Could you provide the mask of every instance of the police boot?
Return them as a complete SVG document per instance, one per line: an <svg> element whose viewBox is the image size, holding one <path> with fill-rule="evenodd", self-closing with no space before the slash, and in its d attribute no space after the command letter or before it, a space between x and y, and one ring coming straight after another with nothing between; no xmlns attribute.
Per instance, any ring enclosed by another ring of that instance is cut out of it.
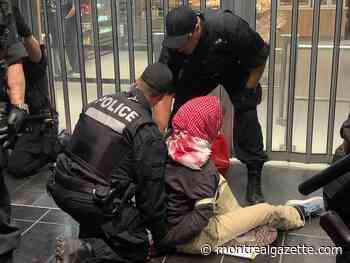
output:
<svg viewBox="0 0 350 263"><path fill-rule="evenodd" d="M78 263L87 261L91 259L95 258L91 245L87 242L84 241L80 239L76 239L70 238L65 239L61 237L60 236L57 240L55 253L56 259L56 263Z"/></svg>
<svg viewBox="0 0 350 263"><path fill-rule="evenodd" d="M261 173L263 165L264 164L261 164L257 165L247 165L248 171L248 178L247 191L246 200L252 205L265 202L265 200L262 192L261 183Z"/></svg>

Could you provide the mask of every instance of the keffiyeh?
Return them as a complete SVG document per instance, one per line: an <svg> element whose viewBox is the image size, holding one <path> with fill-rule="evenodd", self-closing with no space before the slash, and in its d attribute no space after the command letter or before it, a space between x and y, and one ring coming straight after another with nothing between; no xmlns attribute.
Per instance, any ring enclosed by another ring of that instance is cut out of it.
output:
<svg viewBox="0 0 350 263"><path fill-rule="evenodd" d="M167 141L168 149L170 157L175 161L180 163L185 166L199 171L203 165L207 162L210 157L211 151L211 143L217 135L221 127L223 120L223 109L218 98L214 96L204 96L191 99L181 107L175 115L172 121L173 130Z"/></svg>

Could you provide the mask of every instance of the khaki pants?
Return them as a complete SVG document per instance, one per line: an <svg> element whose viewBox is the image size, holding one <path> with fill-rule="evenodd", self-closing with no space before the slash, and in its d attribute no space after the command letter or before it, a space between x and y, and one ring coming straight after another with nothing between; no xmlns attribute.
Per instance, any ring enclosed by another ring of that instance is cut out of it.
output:
<svg viewBox="0 0 350 263"><path fill-rule="evenodd" d="M274 206L267 203L259 204L243 208L240 207L225 179L220 175L219 191L219 195L216 202L215 216L210 219L208 224L204 230L194 239L190 242L183 245L177 246L177 250L186 253L200 253L200 250L203 245L209 245L213 248L217 246L221 246L241 235L257 227L266 225L281 230L288 230L298 228L304 226L305 222L301 218L297 210L290 206Z"/></svg>

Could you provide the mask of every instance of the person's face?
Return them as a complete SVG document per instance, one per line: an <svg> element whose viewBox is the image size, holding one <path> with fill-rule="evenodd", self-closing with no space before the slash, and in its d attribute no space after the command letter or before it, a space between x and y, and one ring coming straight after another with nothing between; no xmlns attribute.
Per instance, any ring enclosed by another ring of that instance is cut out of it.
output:
<svg viewBox="0 0 350 263"><path fill-rule="evenodd" d="M189 34L189 39L186 43L185 45L178 49L176 51L182 54L189 55L193 53L199 42L201 35L201 31L200 20L198 17L198 21L195 28L193 32Z"/></svg>

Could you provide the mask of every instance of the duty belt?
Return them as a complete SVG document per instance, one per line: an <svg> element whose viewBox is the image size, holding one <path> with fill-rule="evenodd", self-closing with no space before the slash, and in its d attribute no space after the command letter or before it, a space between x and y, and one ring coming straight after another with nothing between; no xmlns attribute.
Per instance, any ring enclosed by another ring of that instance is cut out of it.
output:
<svg viewBox="0 0 350 263"><path fill-rule="evenodd" d="M79 178L67 175L56 166L55 171L53 174L54 178L54 182L59 184L64 188L73 191L75 191L92 195L94 201L99 205L101 209L110 214L114 215L120 212L128 202L132 199L135 194L135 185L131 182L124 192L122 198L117 198L120 193L114 189L105 186L93 184Z"/></svg>

